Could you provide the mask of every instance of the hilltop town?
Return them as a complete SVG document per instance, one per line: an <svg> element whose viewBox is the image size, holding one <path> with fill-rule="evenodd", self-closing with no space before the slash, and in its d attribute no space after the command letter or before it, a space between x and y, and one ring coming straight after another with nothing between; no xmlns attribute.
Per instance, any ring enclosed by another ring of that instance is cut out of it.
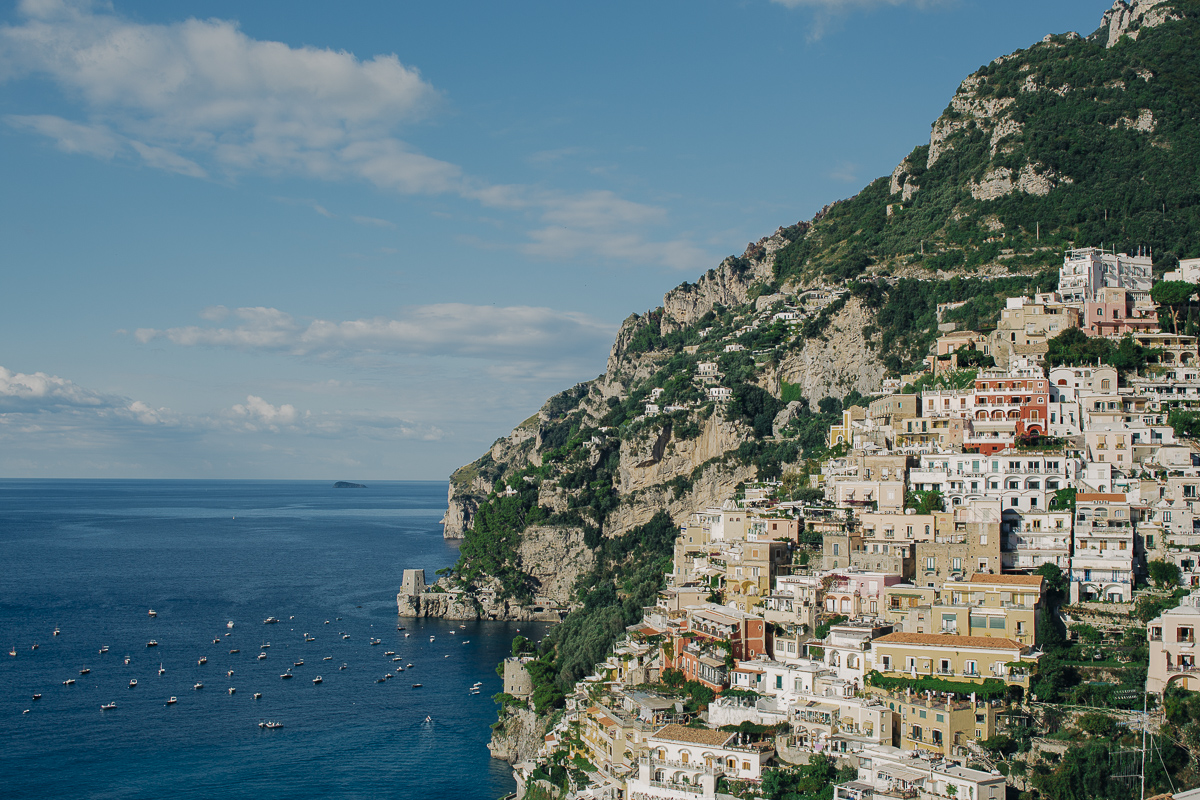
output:
<svg viewBox="0 0 1200 800"><path fill-rule="evenodd" d="M716 505L695 510L677 531L663 583L596 668L561 696L552 648L519 637L506 663L493 749L514 761L521 797L707 800L720 797L961 800L1076 796L1088 780L1104 782L1106 796L1182 790L1200 782L1196 767L1199 718L1189 692L1200 689L1194 642L1200 619L1200 447L1193 439L1200 409L1200 356L1196 336L1177 333L1200 276L1200 259L1182 261L1156 284L1150 257L1088 248L1065 253L1055 291L1008 298L990 333L946 328L920 370L888 383L889 392L846 406L826 432L821 454L775 480L744 482ZM710 402L733 402L715 362L700 362L690 379ZM787 306L762 316L758 324L803 324L805 308ZM669 412L652 394L643 405L643 419ZM836 302L838 289L810 294L816 304Z"/></svg>

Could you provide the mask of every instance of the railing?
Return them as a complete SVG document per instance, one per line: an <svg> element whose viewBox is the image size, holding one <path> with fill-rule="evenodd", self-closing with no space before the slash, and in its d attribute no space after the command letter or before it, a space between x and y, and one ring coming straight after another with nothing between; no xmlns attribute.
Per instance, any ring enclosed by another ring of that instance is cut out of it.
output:
<svg viewBox="0 0 1200 800"><path fill-rule="evenodd" d="M1167 664L1167 672L1172 673L1189 673L1197 671L1197 664Z"/></svg>
<svg viewBox="0 0 1200 800"><path fill-rule="evenodd" d="M690 784L675 783L652 780L648 784L653 788L680 791L691 794L701 795L705 793L703 787Z"/></svg>

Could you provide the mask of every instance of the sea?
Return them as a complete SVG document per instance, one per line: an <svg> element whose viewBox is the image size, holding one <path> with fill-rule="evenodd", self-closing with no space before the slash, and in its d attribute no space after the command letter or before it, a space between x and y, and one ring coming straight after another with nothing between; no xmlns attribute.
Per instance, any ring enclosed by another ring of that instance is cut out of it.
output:
<svg viewBox="0 0 1200 800"><path fill-rule="evenodd" d="M368 482L366 489L334 489L332 481L0 480L0 783L7 798L453 798L492 800L514 790L511 771L486 750L502 682L494 670L518 633L539 639L545 628L519 623L398 619L395 599L405 568L424 568L428 579L457 559L457 542L442 539L440 523L447 491L446 482Z"/></svg>

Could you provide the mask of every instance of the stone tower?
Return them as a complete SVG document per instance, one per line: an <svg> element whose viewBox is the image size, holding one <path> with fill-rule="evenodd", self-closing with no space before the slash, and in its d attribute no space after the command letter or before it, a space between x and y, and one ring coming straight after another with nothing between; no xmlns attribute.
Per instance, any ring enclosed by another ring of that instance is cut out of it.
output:
<svg viewBox="0 0 1200 800"><path fill-rule="evenodd" d="M425 574L423 569L404 569L403 574L402 590L400 594L409 597L416 597L426 592Z"/></svg>

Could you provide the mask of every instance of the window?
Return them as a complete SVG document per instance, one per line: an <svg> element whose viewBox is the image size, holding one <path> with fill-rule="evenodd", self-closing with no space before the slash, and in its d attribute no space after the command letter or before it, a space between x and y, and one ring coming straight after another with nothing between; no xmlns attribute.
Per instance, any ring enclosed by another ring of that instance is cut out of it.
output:
<svg viewBox="0 0 1200 800"><path fill-rule="evenodd" d="M962 561L961 557L956 557L952 559L952 569L955 571L961 571L962 567Z"/></svg>
<svg viewBox="0 0 1200 800"><path fill-rule="evenodd" d="M927 557L926 561L926 565L925 569L932 572L936 567L936 561L935 557Z"/></svg>

